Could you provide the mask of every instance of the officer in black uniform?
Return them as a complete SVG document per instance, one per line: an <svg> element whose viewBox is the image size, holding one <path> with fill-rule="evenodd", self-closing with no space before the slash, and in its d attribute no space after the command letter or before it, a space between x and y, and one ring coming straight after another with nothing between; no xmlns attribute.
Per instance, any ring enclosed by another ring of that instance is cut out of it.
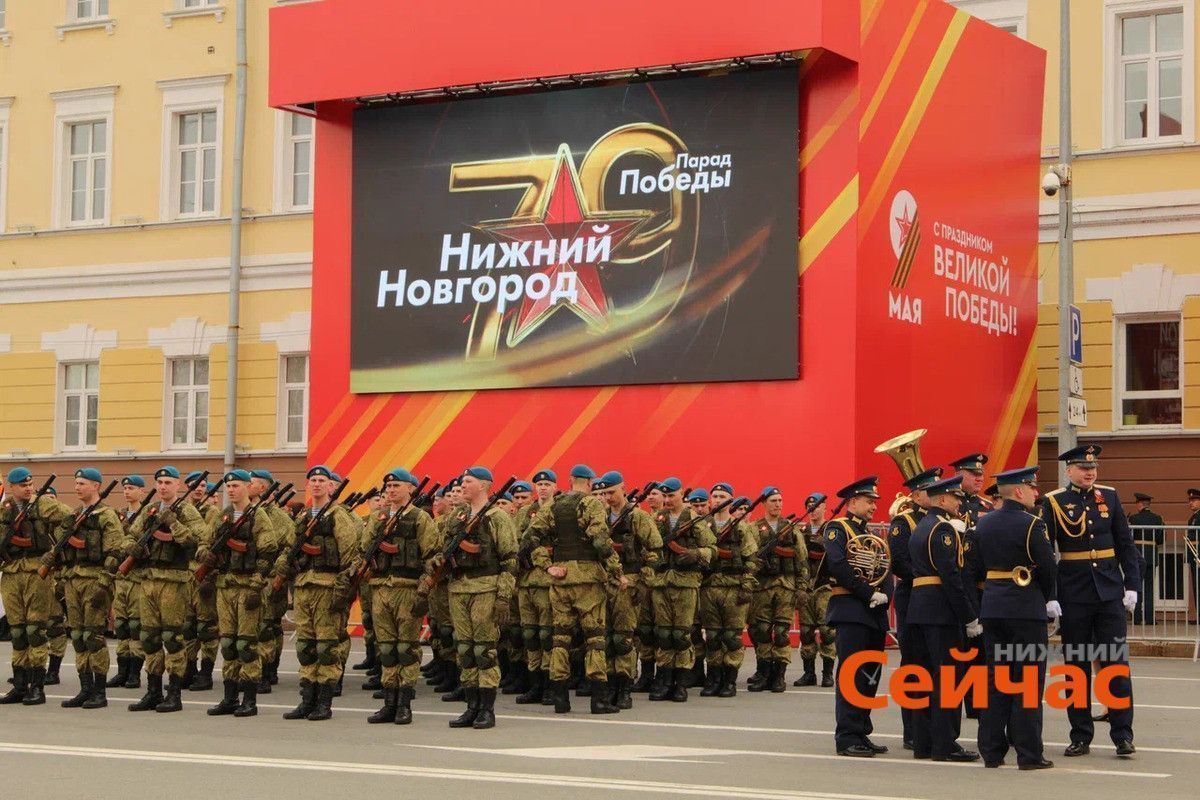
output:
<svg viewBox="0 0 1200 800"><path fill-rule="evenodd" d="M1192 583L1196 596L1196 613L1200 618L1200 561L1197 557L1200 553L1200 508L1200 489L1190 487L1187 492L1190 515L1188 522L1189 529L1186 533L1186 559L1192 578ZM1192 624L1197 624L1194 619Z"/></svg>
<svg viewBox="0 0 1200 800"><path fill-rule="evenodd" d="M878 541L883 551L887 551L887 543L870 533L867 526L876 509L878 494L876 476L869 476L840 489L837 494L847 515L833 520L824 528L826 557L816 581L827 581L832 591L827 613L827 624L836 630L838 672L835 709L836 717L835 743L839 756L868 757L887 752L888 747L876 744L868 738L873 729L869 709L856 706L844 696L841 686L841 673L850 657L861 651L884 651L889 624L888 611L893 585L889 570L881 576L862 573L847 561L847 549L852 540L870 536ZM882 680L882 664L868 663L858 667L853 674L854 688L863 696L874 697Z"/></svg>
<svg viewBox="0 0 1200 800"><path fill-rule="evenodd" d="M1135 543L1143 562L1141 589L1139 592L1138 603L1134 611L1133 620L1135 624L1153 624L1155 591L1154 586L1154 572L1157 553L1163 542L1163 518L1149 508L1154 498L1146 493L1134 492L1136 511L1128 517Z"/></svg>
<svg viewBox="0 0 1200 800"><path fill-rule="evenodd" d="M889 526L888 542L892 555L892 570L895 576L894 602L896 625L896 638L901 650L901 666L908 664L905 656L904 641L907 629L906 616L912 589L912 572L908 546L913 532L928 510L930 502L924 488L940 479L943 471L941 467L933 467L911 477L902 484L908 489L911 507L893 517ZM912 710L901 707L901 713L904 750L912 750Z"/></svg>
<svg viewBox="0 0 1200 800"><path fill-rule="evenodd" d="M941 669L959 663L951 656L951 650L964 646L964 627L967 637L978 637L982 632L973 591L964 582L962 571L963 544L960 533L950 522L960 514L962 477L956 476L937 481L925 487L931 506L912 534L909 544L913 588L906 619L907 629L904 644L908 662L923 665L933 680L928 707L913 709L912 716L914 758L941 761L969 762L979 760L979 753L963 749L956 741L961 723L960 707L946 708L942 699Z"/></svg>
<svg viewBox="0 0 1200 800"><path fill-rule="evenodd" d="M955 476L962 478L962 502L959 514L963 523L954 523L963 539L965 569L964 582L978 609L983 589L983 577L979 572L977 523L981 515L991 510L992 504L981 494L984 490L984 473L988 458L985 453L972 453L950 463L955 469ZM966 643L966 648L974 648L977 654L973 661L959 663L963 671L973 666L985 667L982 636L969 638ZM981 711L974 706L972 695L968 693L963 703L966 716L971 719L978 719Z"/></svg>
<svg viewBox="0 0 1200 800"><path fill-rule="evenodd" d="M1087 677L1090 702L1091 661L1085 649L1092 644L1109 649L1100 660L1102 668L1112 665L1128 666L1126 613L1135 609L1141 580L1140 564L1127 518L1115 489L1095 483L1101 445L1080 445L1058 456L1067 464L1068 486L1049 492L1042 501L1041 513L1060 555L1055 598L1046 605L1049 616L1061 615L1061 636L1069 665L1082 669ZM1128 676L1116 677L1110 684L1113 697L1131 699L1128 708L1109 711L1110 734L1119 757L1130 757L1134 752L1132 724L1133 716L1131 682ZM1064 752L1067 757L1087 755L1095 731L1089 703L1087 708L1068 707L1071 743Z"/></svg>
<svg viewBox="0 0 1200 800"><path fill-rule="evenodd" d="M1045 605L1054 595L1056 564L1046 525L1035 512L1037 500L1036 480L1038 466L1000 472L996 477L1001 502L999 507L979 520L980 558L986 573L980 616L984 630L984 649L989 669L988 705L983 710L979 727L979 746L986 768L1002 766L1011 741L1016 752L1019 770L1033 770L1053 767L1053 763L1043 757L1041 698L1044 692L1047 636ZM1021 681L1025 667L1036 666L1038 681L1037 705L1028 708L1015 695L998 690L996 677L998 671L1007 670L1014 685Z"/></svg>

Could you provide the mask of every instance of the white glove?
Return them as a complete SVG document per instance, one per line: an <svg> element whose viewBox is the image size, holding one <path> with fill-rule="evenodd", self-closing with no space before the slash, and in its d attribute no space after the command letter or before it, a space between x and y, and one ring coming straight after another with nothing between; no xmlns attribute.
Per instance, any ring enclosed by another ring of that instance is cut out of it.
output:
<svg viewBox="0 0 1200 800"><path fill-rule="evenodd" d="M972 621L967 623L965 627L966 633L969 638L975 638L981 636L983 632L983 627L978 618Z"/></svg>
<svg viewBox="0 0 1200 800"><path fill-rule="evenodd" d="M1136 591L1126 590L1124 593L1123 604L1126 611L1130 612L1134 611L1138 601L1138 594Z"/></svg>
<svg viewBox="0 0 1200 800"><path fill-rule="evenodd" d="M967 524L965 520L958 518L953 518L949 520L949 524L960 534L965 533L967 528Z"/></svg>
<svg viewBox="0 0 1200 800"><path fill-rule="evenodd" d="M874 608L881 605L886 605L889 601L887 595L881 592L876 591L873 594L869 603L869 608Z"/></svg>
<svg viewBox="0 0 1200 800"><path fill-rule="evenodd" d="M1057 600L1052 600L1046 603L1046 614L1051 619L1058 619L1062 614L1062 610L1060 605Z"/></svg>

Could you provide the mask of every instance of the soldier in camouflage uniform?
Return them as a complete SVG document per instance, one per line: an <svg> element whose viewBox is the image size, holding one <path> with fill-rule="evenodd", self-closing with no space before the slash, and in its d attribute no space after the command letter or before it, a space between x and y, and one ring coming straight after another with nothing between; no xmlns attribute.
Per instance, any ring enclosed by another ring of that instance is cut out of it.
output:
<svg viewBox="0 0 1200 800"><path fill-rule="evenodd" d="M205 533L205 525L200 513L185 500L176 509L172 507L182 490L178 469L165 465L155 472L156 501L142 510L132 523L123 543L124 556L133 558L141 571L141 591L139 601L140 641L146 660L147 692L139 701L128 706L130 711L174 712L182 710L180 693L186 668L184 628L190 608L190 586L193 577L189 567L190 557ZM153 531L148 545L143 547L140 541L149 531ZM167 693L163 694L163 673L169 673Z"/></svg>
<svg viewBox="0 0 1200 800"><path fill-rule="evenodd" d="M499 631L509 623L511 597L515 589L517 543L512 517L493 506L453 553L449 590L456 645L467 710L449 723L452 728L471 727L484 730L495 726L494 704L499 680L497 649ZM463 503L450 512L445 530L447 541L452 542L468 529L473 518L484 510L492 482L492 473L487 467L475 466L466 470L461 480ZM424 580L418 593L426 597L432 587ZM431 569L438 570L444 555L439 553L433 560Z"/></svg>
<svg viewBox="0 0 1200 800"><path fill-rule="evenodd" d="M751 504L747 498L742 497L713 516L712 523L716 540L716 556L706 571L699 597L699 617L705 631L707 680L700 694L704 697L732 697L736 695L737 676L744 658L742 635L746 625L748 608L757 586L755 557L757 549L753 526L743 519ZM710 491L711 503L715 507L733 498L733 489L728 483L717 483Z"/></svg>
<svg viewBox="0 0 1200 800"><path fill-rule="evenodd" d="M569 649L576 626L581 629L585 642L584 673L591 686L591 714L617 713L619 709L611 702L607 677L606 641L607 621L607 585L623 590L629 587L611 540L604 503L590 493L595 474L587 465L576 465L571 471L571 490L556 497L534 516L524 534L534 565L545 569L551 579L550 598L553 616L553 645L551 653L550 676L557 714L571 711L567 683L571 676Z"/></svg>
<svg viewBox="0 0 1200 800"><path fill-rule="evenodd" d="M824 543L819 533L826 517L826 496L821 493L814 493L805 499L805 506L809 513L809 517L802 530L802 544L807 547L809 572L808 595L807 600L800 608L802 675L792 685L802 687L816 685L815 660L819 653L822 663L821 686L827 688L834 686L834 665L836 657L835 630L826 624L826 615L832 588L826 583L813 587L813 581L824 557ZM816 641L819 633L820 644Z"/></svg>
<svg viewBox="0 0 1200 800"><path fill-rule="evenodd" d="M275 565L274 573L286 579L294 574L293 611L295 617L297 654L300 664L300 702L296 708L284 715L285 719L327 720L332 716L332 698L342 672L338 647L346 635L345 618L354 567L361 554L359 523L344 506L336 505L320 519L306 538L297 564L289 563L290 548L297 537L305 537L311 523L329 501L334 484L331 470L319 464L307 472L308 490L312 503L309 512L297 521Z"/></svg>
<svg viewBox="0 0 1200 800"><path fill-rule="evenodd" d="M557 491L557 476L551 469L541 469L531 478L536 498L523 508L516 518L516 529L521 546L518 562L518 594L519 617L527 668L530 675L529 690L515 699L518 704L553 704L553 698L548 691L550 679L550 657L553 646L553 616L550 604L550 579L544 568L534 564L531 557L532 548L524 537L524 533L533 517L541 510L550 505Z"/></svg>
<svg viewBox="0 0 1200 800"><path fill-rule="evenodd" d="M415 687L421 659L420 636L423 615L414 610L420 578L426 573L426 564L440 551L441 539L437 526L426 511L410 504L419 482L407 469L396 468L384 477L383 508L371 515L362 537L364 552L376 538L380 538L378 549L368 566L379 660L382 668L383 708L367 718L369 723L410 724L412 720L411 703L415 696Z"/></svg>
<svg viewBox="0 0 1200 800"><path fill-rule="evenodd" d="M690 634L695 621L703 567L712 562L716 555L715 538L707 521L694 516L690 509L684 508L682 485L678 478L670 477L658 484L664 496L664 507L655 517L655 523L664 542L663 556L656 566L659 574L657 585L653 593L658 684L651 692L649 700L687 702L686 680L695 657Z"/></svg>
<svg viewBox="0 0 1200 800"><path fill-rule="evenodd" d="M619 710L632 708L631 690L638 666L637 644L645 642L653 649L654 633L649 611L650 597L654 580L654 566L660 558L662 540L651 516L636 505L629 503L624 491L623 476L618 472L610 471L601 476L593 485L596 495L607 504L606 522L609 526L612 545L619 557L626 585L611 595L608 605L608 671L613 703ZM652 658L649 669L653 670Z"/></svg>
<svg viewBox="0 0 1200 800"><path fill-rule="evenodd" d="M61 521L55 540L71 536L73 541L64 547L57 564L54 551L42 556L41 563L50 568L60 565L59 581L63 584L67 619L81 685L80 693L60 705L66 708L82 707L90 710L107 706L105 683L110 660L104 634L107 626L113 591L112 574L115 570L124 532L119 517L112 508L101 505L76 526L77 517L88 507L97 502L103 477L96 468L76 469L74 487L81 506L74 514Z"/></svg>
<svg viewBox="0 0 1200 800"><path fill-rule="evenodd" d="M215 575L210 573L203 586L193 578L190 582L191 611L185 631L187 668L183 684L191 691L206 691L213 688L212 674L216 660L219 635L216 602ZM191 491L190 499L194 508L200 513L207 527L212 526L220 511L216 506L203 501L211 485L202 482ZM201 473L193 472L186 475L186 481L190 486ZM190 566L193 573L200 565L194 558Z"/></svg>
<svg viewBox="0 0 1200 800"><path fill-rule="evenodd" d="M49 659L44 685L48 686L59 685L60 681L59 670L65 654L69 637L66 620L65 599L65 587L57 574L53 573L49 576L53 586L53 610L47 630ZM48 493L57 499L57 492L52 486Z"/></svg>
<svg viewBox="0 0 1200 800"><path fill-rule="evenodd" d="M140 640L140 607L142 567L136 566L125 575L117 574L113 605L113 629L117 642L118 672L105 683L108 688L124 687L129 688L140 688L140 673L145 660ZM138 475L129 475L122 479L121 486L127 508L120 512L123 528L128 533L147 490L144 479Z"/></svg>
<svg viewBox="0 0 1200 800"><path fill-rule="evenodd" d="M368 580L360 584L359 591L360 618L363 629L363 641L366 652L365 660L356 664L351 669L366 671L367 679L361 686L362 690L374 691L377 698L382 698L382 666L378 657L378 648L373 611L373 587ZM370 498L367 502L368 509L364 517L359 518L364 531L370 520L385 508L387 503L383 493L379 492Z"/></svg>
<svg viewBox="0 0 1200 800"><path fill-rule="evenodd" d="M454 636L454 628L451 615L448 577L444 577L432 588L429 598L429 621L431 629L431 640L436 641L434 649L442 665L439 673L434 676L440 679L434 686L434 691L443 693L442 700L446 702L460 702L466 698L461 683ZM462 503L461 479L457 477L448 482L444 496L444 511L437 521L444 539L447 525Z"/></svg>
<svg viewBox="0 0 1200 800"><path fill-rule="evenodd" d="M510 611L511 621L507 629L501 633L504 646L502 654L502 680L500 686L502 694L520 696L531 690L531 676L528 666L528 655L525 648L519 601L520 589L520 578L522 567L519 557L518 562L518 589L513 594ZM525 526L517 524L517 520L523 516L528 519L522 512L533 501L533 488L531 484L521 481L513 484L508 495L512 500L508 507L514 519L514 527L519 543ZM507 671L505 676L505 663Z"/></svg>
<svg viewBox="0 0 1200 800"><path fill-rule="evenodd" d="M241 718L257 715L257 688L261 676L260 637L265 577L273 564L268 558L278 545L278 539L271 519L261 507L255 507L250 498L251 473L237 468L224 477L229 504L208 528L196 556L206 568L216 573L216 598L224 696L220 702L206 711L209 716L231 715Z"/></svg>
<svg viewBox="0 0 1200 800"><path fill-rule="evenodd" d="M0 553L0 594L11 627L13 688L0 699L0 704L40 705L45 703L44 686L48 648L48 626L56 606L52 582L36 575L41 557L53 548L57 529L70 514L70 509L49 494L44 494L34 503L35 490L30 470L17 466L8 473L5 498L0 507L0 539L9 542ZM23 510L27 512L18 529L12 527Z"/></svg>
<svg viewBox="0 0 1200 800"><path fill-rule="evenodd" d="M636 630L638 634L635 640L640 668L640 674L629 691L635 693L647 693L655 686L656 648L653 598L653 593L658 581L657 571L646 581L645 592L645 601L640 604ZM652 484L643 496L653 525L654 516L663 508L663 494L657 484Z"/></svg>
<svg viewBox="0 0 1200 800"><path fill-rule="evenodd" d="M282 620L287 610L287 593L273 593L264 580L258 644L261 666L261 675L257 688L257 694L271 694L273 685L278 682L277 673L283 642ZM259 557L273 565L294 523L289 515L273 501L259 506L270 520L275 539L275 544ZM251 478L249 496L253 504L276 482L269 470L256 469L250 471Z"/></svg>
<svg viewBox="0 0 1200 800"><path fill-rule="evenodd" d="M759 544L759 587L751 606L751 639L755 643L760 669L765 665L761 680L751 680L747 690L755 692L768 690L775 693L786 692L785 673L791 658L790 631L796 609L808 603L807 588L810 580L807 547L792 525L782 518L783 494L774 486L765 488L765 516L756 523L756 539Z"/></svg>

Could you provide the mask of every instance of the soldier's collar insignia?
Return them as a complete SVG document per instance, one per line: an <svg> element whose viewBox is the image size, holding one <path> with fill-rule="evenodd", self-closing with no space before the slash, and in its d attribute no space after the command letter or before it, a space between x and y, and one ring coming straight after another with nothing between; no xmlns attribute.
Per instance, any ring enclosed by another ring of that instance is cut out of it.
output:
<svg viewBox="0 0 1200 800"><path fill-rule="evenodd" d="M828 536L828 539L832 540L836 539L836 534L834 531L830 531L827 536Z"/></svg>
<svg viewBox="0 0 1200 800"><path fill-rule="evenodd" d="M951 546L953 543L953 539L951 535L947 534L943 536L943 543L947 546Z"/></svg>

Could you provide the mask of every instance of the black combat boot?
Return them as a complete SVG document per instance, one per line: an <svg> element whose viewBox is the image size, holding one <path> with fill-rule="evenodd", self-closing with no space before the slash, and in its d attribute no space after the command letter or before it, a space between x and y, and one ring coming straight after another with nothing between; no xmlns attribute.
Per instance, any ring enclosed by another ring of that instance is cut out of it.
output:
<svg viewBox="0 0 1200 800"><path fill-rule="evenodd" d="M817 680L815 672L815 659L811 658L803 658L803 672L801 676L793 682L793 686L798 687L817 686Z"/></svg>
<svg viewBox="0 0 1200 800"><path fill-rule="evenodd" d="M141 688L141 675L145 659L141 657L130 656L129 672L126 680L124 684L124 688L129 689L137 689Z"/></svg>
<svg viewBox="0 0 1200 800"><path fill-rule="evenodd" d="M422 677L427 678L431 677L438 668L439 663L439 659L435 658L431 658L428 662L424 663L420 668L420 673Z"/></svg>
<svg viewBox="0 0 1200 800"><path fill-rule="evenodd" d="M567 680L567 688L570 690L577 690L583 682L583 659L582 654L571 654L569 658L570 674Z"/></svg>
<svg viewBox="0 0 1200 800"><path fill-rule="evenodd" d="M582 658L578 665L579 674L577 678L575 675L575 664L572 665L572 682L576 697L581 697L590 698L592 695L592 683L587 679L585 667Z"/></svg>
<svg viewBox="0 0 1200 800"><path fill-rule="evenodd" d="M705 661L698 656L694 661L693 665L687 672L684 684L685 688L693 688L704 687L706 683Z"/></svg>
<svg viewBox="0 0 1200 800"><path fill-rule="evenodd" d="M3 697L0 697L0 704L16 704L23 703L28 693L29 675L29 670L24 667L19 667L13 666L13 688L8 691Z"/></svg>
<svg viewBox="0 0 1200 800"><path fill-rule="evenodd" d="M49 655L49 664L44 682L45 686L59 685L60 681L60 667L63 660L63 656Z"/></svg>
<svg viewBox="0 0 1200 800"><path fill-rule="evenodd" d="M128 706L128 710L133 712L154 710L164 699L162 688L162 675L157 675L147 674L147 691L140 700Z"/></svg>
<svg viewBox="0 0 1200 800"><path fill-rule="evenodd" d="M514 675L511 664L508 657L507 649L498 651L498 665L500 672L500 680L498 684L498 689L502 690L508 688L515 676Z"/></svg>
<svg viewBox="0 0 1200 800"><path fill-rule="evenodd" d="M674 671L674 680L673 685L670 690L669 699L673 702L686 702L688 698L688 686L691 670L676 668Z"/></svg>
<svg viewBox="0 0 1200 800"><path fill-rule="evenodd" d="M213 659L202 658L199 667L196 671L195 675L189 688L189 691L207 691L212 689L214 685L212 676L215 663Z"/></svg>
<svg viewBox="0 0 1200 800"><path fill-rule="evenodd" d="M261 676L256 685L256 696L259 694L268 694L272 693L271 682L270 684L267 666L264 664Z"/></svg>
<svg viewBox="0 0 1200 800"><path fill-rule="evenodd" d="M503 688L503 694L508 695L519 695L529 690L530 680L526 662L513 662L510 668L510 674L512 678L507 687Z"/></svg>
<svg viewBox="0 0 1200 800"><path fill-rule="evenodd" d="M332 697L341 697L343 692L343 685L345 670L344 664L342 671L337 681L332 684Z"/></svg>
<svg viewBox="0 0 1200 800"><path fill-rule="evenodd" d="M269 682L271 686L277 685L279 681L278 674L278 668L280 663L282 652L282 646L276 648L273 657L270 663Z"/></svg>
<svg viewBox="0 0 1200 800"><path fill-rule="evenodd" d="M782 693L786 691L786 672L788 664L786 661L780 659L775 661L775 669L773 673L771 681L768 687L772 693Z"/></svg>
<svg viewBox="0 0 1200 800"><path fill-rule="evenodd" d="M206 713L210 716L218 716L231 715L238 707L238 682L231 680L225 680L223 683L224 695L222 700L216 705L209 708Z"/></svg>
<svg viewBox="0 0 1200 800"><path fill-rule="evenodd" d="M541 701L541 705L546 706L553 706L555 703L555 695L553 689L553 685L550 679L548 669L540 671L543 693Z"/></svg>
<svg viewBox="0 0 1200 800"><path fill-rule="evenodd" d="M336 684L332 682L318 684L316 699L316 703L313 709L306 718L311 721L323 721L332 718L332 701Z"/></svg>
<svg viewBox="0 0 1200 800"><path fill-rule="evenodd" d="M128 678L131 657L126 655L118 655L117 660L118 668L116 673L113 677L108 679L105 684L107 688L112 688L123 687Z"/></svg>
<svg viewBox="0 0 1200 800"><path fill-rule="evenodd" d="M258 683L254 681L246 681L241 684L242 697L242 701L232 714L236 717L241 718L256 716L258 712L256 701L257 695Z"/></svg>
<svg viewBox="0 0 1200 800"><path fill-rule="evenodd" d="M766 691L770 686L774 678L776 667L776 661L768 659L759 659L759 667L762 671L761 676L761 680L756 681L754 676L748 681L747 688L749 692L759 692Z"/></svg>
<svg viewBox="0 0 1200 800"><path fill-rule="evenodd" d="M641 666L641 670L637 681L631 686L630 691L637 693L644 693L649 692L654 684L655 674L655 661L652 659L644 659L640 661Z"/></svg>
<svg viewBox="0 0 1200 800"><path fill-rule="evenodd" d="M545 674L539 670L530 673L529 685L526 692L516 697L515 702L518 704L537 704L542 701L545 685L544 680Z"/></svg>
<svg viewBox="0 0 1200 800"><path fill-rule="evenodd" d="M412 718L411 702L415 697L415 689L412 687L401 687L398 691L398 702L396 710L394 722L399 725L404 725L411 724Z"/></svg>
<svg viewBox="0 0 1200 800"><path fill-rule="evenodd" d="M383 692L384 705L377 711L366 719L371 724L388 723L394 722L396 717L398 704L398 689L389 687L384 687Z"/></svg>
<svg viewBox="0 0 1200 800"><path fill-rule="evenodd" d="M440 658L434 658L429 663L430 669L425 675L426 679L425 681L426 685L435 687L441 684L445 679L446 665L446 661Z"/></svg>
<svg viewBox="0 0 1200 800"><path fill-rule="evenodd" d="M37 668L27 669L28 685L28 689L24 698L22 704L27 706L40 705L45 704L46 700L44 692L45 669L41 667L35 667Z"/></svg>
<svg viewBox="0 0 1200 800"><path fill-rule="evenodd" d="M487 729L494 728L496 724L496 719L494 711L494 705L497 694L497 689L492 688L488 689L479 689L480 700L479 701L479 710L472 724L472 728L477 729Z"/></svg>
<svg viewBox="0 0 1200 800"><path fill-rule="evenodd" d="M722 666L714 665L709 664L707 668L706 678L702 689L700 693L700 697L710 697L714 696L718 693L724 674L724 670Z"/></svg>
<svg viewBox="0 0 1200 800"><path fill-rule="evenodd" d="M367 680L364 681L361 686L362 690L376 692L384 688L381 681L381 673L369 672L367 674Z"/></svg>
<svg viewBox="0 0 1200 800"><path fill-rule="evenodd" d="M674 669L670 667L662 667L657 669L656 678L656 684L651 690L648 699L652 701L665 701L671 698L674 681Z"/></svg>
<svg viewBox="0 0 1200 800"><path fill-rule="evenodd" d="M595 680L591 680L592 690L590 702L590 710L592 714L609 714L618 713L620 709L610 701L609 685L607 681Z"/></svg>
<svg viewBox="0 0 1200 800"><path fill-rule="evenodd" d="M81 686L79 693L75 696L67 700L62 701L60 705L64 708L77 708L82 706L91 696L93 692L93 685L94 677L92 672L78 672Z"/></svg>
<svg viewBox="0 0 1200 800"><path fill-rule="evenodd" d="M107 707L107 702L105 680L107 676L105 672L92 673L92 690L90 696L79 706L84 709L95 709Z"/></svg>
<svg viewBox="0 0 1200 800"><path fill-rule="evenodd" d="M627 710L632 708L632 702L631 691L632 681L628 676L616 675L614 681L615 685L614 704L618 709Z"/></svg>
<svg viewBox="0 0 1200 800"><path fill-rule="evenodd" d="M366 653L365 660L352 666L352 669L356 671L369 670L377 665L377 652L375 643L373 641L365 643Z"/></svg>
<svg viewBox="0 0 1200 800"><path fill-rule="evenodd" d="M569 681L552 681L550 684L550 695L553 701L554 712L557 714L569 713L571 709Z"/></svg>
<svg viewBox="0 0 1200 800"><path fill-rule="evenodd" d="M448 722L450 728L461 728L472 727L479 713L480 707L480 696L478 687L464 687L464 693L467 704L466 710L458 717Z"/></svg>
<svg viewBox="0 0 1200 800"><path fill-rule="evenodd" d="M169 674L167 688L164 699L154 710L159 713L168 713L182 710L181 694L182 686L182 680L180 676Z"/></svg>
<svg viewBox="0 0 1200 800"><path fill-rule="evenodd" d="M753 685L765 682L766 678L767 660L759 657L755 651L755 670L747 682L748 689Z"/></svg>
<svg viewBox="0 0 1200 800"><path fill-rule="evenodd" d="M822 656L822 674L820 686L826 688L834 687L834 667L835 659Z"/></svg>
<svg viewBox="0 0 1200 800"><path fill-rule="evenodd" d="M445 693L451 692L459 687L459 677L460 671L456 663L452 661L446 661L441 682L433 687L434 692Z"/></svg>
<svg viewBox="0 0 1200 800"><path fill-rule="evenodd" d="M195 660L188 659L185 666L185 671L180 685L183 690L189 690L198 672Z"/></svg>
<svg viewBox="0 0 1200 800"><path fill-rule="evenodd" d="M299 704L291 711L284 714L284 718L290 720L302 719L306 718L313 708L315 703L315 695L316 689L313 683L304 679L300 679L299 688L301 698Z"/></svg>
<svg viewBox="0 0 1200 800"><path fill-rule="evenodd" d="M736 696L737 690L738 667L728 665L722 668L722 672L716 696L720 698L727 698Z"/></svg>
<svg viewBox="0 0 1200 800"><path fill-rule="evenodd" d="M447 682L450 686L441 697L442 702L461 702L465 700L466 696L464 688L461 683L461 670L456 664L450 667L451 672L448 677Z"/></svg>

